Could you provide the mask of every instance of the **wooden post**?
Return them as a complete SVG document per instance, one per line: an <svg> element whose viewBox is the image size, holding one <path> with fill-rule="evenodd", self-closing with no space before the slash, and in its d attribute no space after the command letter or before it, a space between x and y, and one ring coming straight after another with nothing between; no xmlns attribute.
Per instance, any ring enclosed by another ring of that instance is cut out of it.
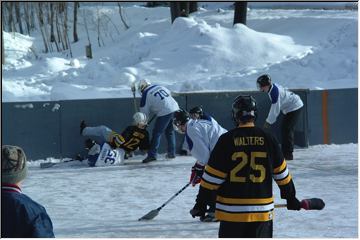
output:
<svg viewBox="0 0 360 240"><path fill-rule="evenodd" d="M86 57L90 59L94 58L92 56L92 51L91 44L85 46L86 50L85 48L86 52Z"/></svg>

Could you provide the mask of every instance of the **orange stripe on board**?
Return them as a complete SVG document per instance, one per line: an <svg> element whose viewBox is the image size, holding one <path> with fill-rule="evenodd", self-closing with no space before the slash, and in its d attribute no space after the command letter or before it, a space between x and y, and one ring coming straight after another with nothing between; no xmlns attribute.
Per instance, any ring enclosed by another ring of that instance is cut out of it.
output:
<svg viewBox="0 0 360 240"><path fill-rule="evenodd" d="M325 144L329 144L329 132L328 115L328 91L326 90L325 89L322 93L322 116L323 134L323 143Z"/></svg>

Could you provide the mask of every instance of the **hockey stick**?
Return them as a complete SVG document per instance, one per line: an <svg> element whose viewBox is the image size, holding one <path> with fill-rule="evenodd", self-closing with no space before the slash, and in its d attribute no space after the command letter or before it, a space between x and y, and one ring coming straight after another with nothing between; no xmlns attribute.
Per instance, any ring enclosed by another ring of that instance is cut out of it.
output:
<svg viewBox="0 0 360 240"><path fill-rule="evenodd" d="M147 125L148 125L155 119L156 115L153 115L149 121L148 121Z"/></svg>
<svg viewBox="0 0 360 240"><path fill-rule="evenodd" d="M138 111L136 100L136 91L135 82L133 82L131 86L131 90L133 94L134 108L135 112L139 112Z"/></svg>
<svg viewBox="0 0 360 240"><path fill-rule="evenodd" d="M69 162L76 161L78 160L72 159L71 160L67 160L62 162L58 162L54 163L55 162L50 162L40 163L40 168L48 168L58 164Z"/></svg>
<svg viewBox="0 0 360 240"><path fill-rule="evenodd" d="M299 203L301 204L301 208L305 210L322 210L325 206L325 204L323 200L319 198L312 198L310 199L304 199ZM287 207L287 204L275 204L275 208L282 208Z"/></svg>
<svg viewBox="0 0 360 240"><path fill-rule="evenodd" d="M159 213L161 209L177 196L190 185L190 182L189 182L181 189L169 199L163 204L158 208L151 211L142 217L138 219L139 221L144 220L150 220L156 217Z"/></svg>

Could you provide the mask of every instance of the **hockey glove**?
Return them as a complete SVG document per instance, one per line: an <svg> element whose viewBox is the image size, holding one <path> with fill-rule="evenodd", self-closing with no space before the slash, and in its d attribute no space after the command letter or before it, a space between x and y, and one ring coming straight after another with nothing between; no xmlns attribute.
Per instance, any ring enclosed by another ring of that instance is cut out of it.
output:
<svg viewBox="0 0 360 240"><path fill-rule="evenodd" d="M190 210L190 214L191 214L193 218L198 217L203 218L205 215L207 207L207 205L203 203L196 202L196 203L192 209Z"/></svg>
<svg viewBox="0 0 360 240"><path fill-rule="evenodd" d="M194 186L199 183L200 183L202 175L203 175L204 170L205 166L203 166L197 163L195 163L191 170L190 183Z"/></svg>
<svg viewBox="0 0 360 240"><path fill-rule="evenodd" d="M299 200L295 197L293 198L287 199L287 209L290 210L295 210L299 211L301 208L301 204Z"/></svg>

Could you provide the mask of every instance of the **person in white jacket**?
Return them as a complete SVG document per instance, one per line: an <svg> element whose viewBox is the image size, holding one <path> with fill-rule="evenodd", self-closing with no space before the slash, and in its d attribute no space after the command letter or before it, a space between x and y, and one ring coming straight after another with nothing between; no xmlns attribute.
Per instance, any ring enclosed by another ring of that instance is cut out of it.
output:
<svg viewBox="0 0 360 240"><path fill-rule="evenodd" d="M301 110L303 106L303 103L300 97L294 93L284 88L278 84L272 83L270 76L265 74L258 77L257 82L257 86L260 91L267 93L271 101L271 107L265 122L264 124L264 128L269 128L276 120L281 111L284 115L281 127L282 145L282 150L285 160L293 160L294 134L295 126L299 119L301 114Z"/></svg>
<svg viewBox="0 0 360 240"><path fill-rule="evenodd" d="M189 113L182 109L180 109L174 113L173 123L175 130L181 134L185 134L185 139L189 148L190 153L196 160L196 161L191 170L190 181L193 187L200 182L205 167L210 157L211 152L216 144L218 140L221 135L228 131L218 124L217 121L211 121L204 119L191 119ZM207 222L212 221L216 221L215 217L215 204L209 205L208 214L205 216L200 216L200 220ZM190 213L193 217L197 216L195 213L191 212ZM214 193L214 199L216 196ZM213 202L215 203L215 198Z"/></svg>
<svg viewBox="0 0 360 240"><path fill-rule="evenodd" d="M152 85L148 80L144 79L139 82L138 88L141 94L140 111L148 116L152 114L156 116L156 119L154 127L152 131L152 135L150 143L150 148L148 151L147 157L143 160L143 163L147 163L156 160L157 156L157 152L160 145L161 136L164 132L166 137L167 143L167 151L166 158L175 158L175 136L173 127L172 123L173 115L175 111L179 110L179 106L175 99L171 96L171 92L167 88L157 85Z"/></svg>

